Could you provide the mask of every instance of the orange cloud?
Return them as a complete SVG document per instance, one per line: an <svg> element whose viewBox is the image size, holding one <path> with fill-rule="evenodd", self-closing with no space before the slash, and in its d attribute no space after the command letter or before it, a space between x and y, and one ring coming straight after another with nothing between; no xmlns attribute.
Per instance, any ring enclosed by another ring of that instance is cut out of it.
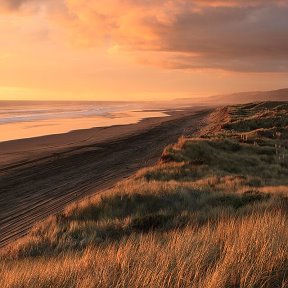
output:
<svg viewBox="0 0 288 288"><path fill-rule="evenodd" d="M173 69L216 69L251 72L288 72L288 39L287 35L288 25L288 0L240 0L222 1L200 0L94 0L87 1L81 0L66 0L65 2L48 0L5 0L6 7L17 9L29 4L51 6L51 1L55 3L50 17L66 28L75 43L85 46L105 45L110 52L112 47L117 47L117 51L126 50L137 56L141 55L142 62L155 63L165 68ZM156 61L149 59L151 51L159 53Z"/></svg>

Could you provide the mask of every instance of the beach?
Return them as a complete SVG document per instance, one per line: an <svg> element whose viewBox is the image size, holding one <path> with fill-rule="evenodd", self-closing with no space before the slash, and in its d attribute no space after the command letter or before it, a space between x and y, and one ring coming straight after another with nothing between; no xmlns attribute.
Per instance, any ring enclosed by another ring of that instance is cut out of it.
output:
<svg viewBox="0 0 288 288"><path fill-rule="evenodd" d="M202 126L210 109L191 108L180 110L167 110L165 117L158 117L146 118L134 124L111 126L76 130L66 133L8 141L0 143L0 245L3 246L13 240L25 235L32 225L48 216L59 212L68 204L113 186L117 182L128 177L141 168L154 164L160 157L164 147L176 141L180 135L190 135Z"/></svg>
<svg viewBox="0 0 288 288"><path fill-rule="evenodd" d="M22 139L32 138L49 135L66 133L71 131L83 129L88 129L96 127L106 127L120 125L134 124L146 118L165 117L165 110L157 109L157 105L143 102L134 102L130 103L124 102L98 101L90 102L80 101L76 102L70 101L49 102L41 101L36 102L30 101L23 102L19 101L0 101L0 142Z"/></svg>

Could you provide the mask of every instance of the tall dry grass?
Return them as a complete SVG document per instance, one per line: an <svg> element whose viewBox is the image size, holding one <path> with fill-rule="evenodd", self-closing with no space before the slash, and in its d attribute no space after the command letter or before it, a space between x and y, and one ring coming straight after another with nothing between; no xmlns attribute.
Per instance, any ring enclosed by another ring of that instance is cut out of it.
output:
<svg viewBox="0 0 288 288"><path fill-rule="evenodd" d="M119 242L106 245L102 247L90 245L80 252L71 252L53 257L28 258L16 261L8 260L1 263L0 287L164 287L220 287L288 287L287 272L288 259L287 248L288 238L287 217L278 212L261 215L253 214L242 219L232 218L219 220L216 225L206 225L197 229L189 227L182 229L177 229L165 233L153 232L146 234L133 234Z"/></svg>

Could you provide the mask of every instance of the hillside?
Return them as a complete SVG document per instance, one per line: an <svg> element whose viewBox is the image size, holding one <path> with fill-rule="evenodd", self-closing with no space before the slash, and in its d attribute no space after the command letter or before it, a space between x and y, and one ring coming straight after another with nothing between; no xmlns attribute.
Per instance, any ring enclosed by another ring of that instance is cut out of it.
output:
<svg viewBox="0 0 288 288"><path fill-rule="evenodd" d="M166 148L158 164L141 170L137 174L108 191L94 197L68 207L65 212L53 217L35 227L28 236L2 250L0 260L0 287L164 287L222 287L288 287L288 213L288 102L263 102L253 104L231 106L215 110L207 120L207 126L191 137L181 137L177 143Z"/></svg>
<svg viewBox="0 0 288 288"><path fill-rule="evenodd" d="M288 101L288 89L280 89L278 90L268 91L250 92L234 93L234 94L219 96L212 97L208 100L210 101L222 104L240 104L253 102L274 101Z"/></svg>
<svg viewBox="0 0 288 288"><path fill-rule="evenodd" d="M242 104L254 102L275 101L288 101L288 88L285 89L281 89L269 91L265 91L243 92L230 94L220 95L216 95L211 97L203 98L198 98L188 99L190 98L182 99L178 99L178 103L186 104L191 103L206 105L217 105L215 106L224 105L229 105Z"/></svg>

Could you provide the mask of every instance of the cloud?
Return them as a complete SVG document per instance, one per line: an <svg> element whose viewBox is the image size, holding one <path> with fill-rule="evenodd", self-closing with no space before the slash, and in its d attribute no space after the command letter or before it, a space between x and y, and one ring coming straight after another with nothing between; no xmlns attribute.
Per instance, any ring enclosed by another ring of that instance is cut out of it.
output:
<svg viewBox="0 0 288 288"><path fill-rule="evenodd" d="M126 50L146 52L149 59L149 51L159 51L157 64L167 68L184 69L220 69L236 71L261 72L288 72L288 39L287 35L288 27L288 10L287 1L270 1L266 0L242 1L216 1L200 0L196 1L184 0L165 1L161 0L120 0L92 1L88 3L78 0L67 0L67 14L66 23L67 27L72 24L77 40L88 45L98 45L100 39ZM165 52L169 52L169 58Z"/></svg>
<svg viewBox="0 0 288 288"><path fill-rule="evenodd" d="M3 13L21 13L24 11L30 13L34 13L37 11L44 10L42 9L47 10L54 13L56 7L57 7L58 11L60 7L62 12L63 10L64 12L65 2L64 0L0 0L0 12Z"/></svg>
<svg viewBox="0 0 288 288"><path fill-rule="evenodd" d="M18 10L21 6L26 4L28 3L35 2L32 0L0 0L0 6L2 9L3 11L4 9L11 10Z"/></svg>
<svg viewBox="0 0 288 288"><path fill-rule="evenodd" d="M201 13L186 11L177 15L169 26L161 23L154 24L154 30L159 38L159 51L167 51L173 53L171 62L168 58L165 61L170 68L184 69L203 68L211 68L238 71L265 72L278 71L288 71L288 39L287 35L288 25L288 7L268 6L263 6L259 7L229 7L205 8Z"/></svg>
<svg viewBox="0 0 288 288"><path fill-rule="evenodd" d="M124 50L129 51L133 54L141 55L142 61L171 69L220 69L232 71L255 72L288 72L288 39L287 35L288 27L288 0L231 0L222 1L200 0L94 0L87 1L81 0L66 0L62 3L61 10L54 11L53 19L63 26L68 30L74 41L80 45L91 46L105 45L109 47L118 47L118 51ZM36 0L7 0L8 6L15 9L24 4L31 3ZM152 52L157 54L156 58L148 59Z"/></svg>

